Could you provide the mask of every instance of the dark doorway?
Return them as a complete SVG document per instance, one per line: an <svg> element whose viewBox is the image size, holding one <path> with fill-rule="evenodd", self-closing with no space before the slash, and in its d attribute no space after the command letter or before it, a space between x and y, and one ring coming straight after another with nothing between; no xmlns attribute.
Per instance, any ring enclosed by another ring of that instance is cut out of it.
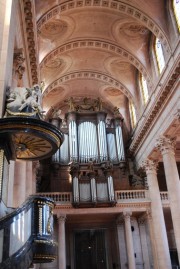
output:
<svg viewBox="0 0 180 269"><path fill-rule="evenodd" d="M75 269L105 269L107 268L106 261L105 238L105 230L83 230L79 231L75 231Z"/></svg>

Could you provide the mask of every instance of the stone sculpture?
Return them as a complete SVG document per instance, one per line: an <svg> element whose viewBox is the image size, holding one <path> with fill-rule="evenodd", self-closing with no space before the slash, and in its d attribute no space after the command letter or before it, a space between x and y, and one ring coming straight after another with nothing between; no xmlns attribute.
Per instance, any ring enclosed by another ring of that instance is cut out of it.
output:
<svg viewBox="0 0 180 269"><path fill-rule="evenodd" d="M29 116L34 117L43 118L43 114L44 112L42 108L42 94L40 86L36 84L31 88L19 87L9 90L7 94L6 105L5 117L16 116Z"/></svg>

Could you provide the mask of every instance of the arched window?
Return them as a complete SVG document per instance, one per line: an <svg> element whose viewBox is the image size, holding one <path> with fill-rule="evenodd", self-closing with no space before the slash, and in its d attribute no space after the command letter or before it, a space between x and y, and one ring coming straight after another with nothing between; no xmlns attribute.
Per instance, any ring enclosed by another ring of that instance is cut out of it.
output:
<svg viewBox="0 0 180 269"><path fill-rule="evenodd" d="M177 25L179 32L180 30L180 0L173 0L173 9Z"/></svg>
<svg viewBox="0 0 180 269"><path fill-rule="evenodd" d="M146 104L148 100L149 96L148 90L147 83L146 79L142 76L144 75L140 75L140 86L143 102L145 104Z"/></svg>
<svg viewBox="0 0 180 269"><path fill-rule="evenodd" d="M129 104L130 114L132 127L133 129L136 125L137 121L136 117L136 113L135 108L132 102L130 100Z"/></svg>
<svg viewBox="0 0 180 269"><path fill-rule="evenodd" d="M165 63L163 51L162 45L159 39L157 37L155 40L155 53L157 61L159 72L160 73L161 73L165 65Z"/></svg>

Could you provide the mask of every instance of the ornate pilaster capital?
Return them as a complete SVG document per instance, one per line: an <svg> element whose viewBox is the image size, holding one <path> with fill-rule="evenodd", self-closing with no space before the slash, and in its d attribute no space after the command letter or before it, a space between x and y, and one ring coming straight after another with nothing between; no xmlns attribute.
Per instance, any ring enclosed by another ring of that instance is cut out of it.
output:
<svg viewBox="0 0 180 269"><path fill-rule="evenodd" d="M124 211L123 214L124 219L125 223L126 221L130 221L131 220L132 212L130 211Z"/></svg>
<svg viewBox="0 0 180 269"><path fill-rule="evenodd" d="M146 212L146 215L148 220L152 220L152 216L151 211L149 208Z"/></svg>
<svg viewBox="0 0 180 269"><path fill-rule="evenodd" d="M144 171L145 169L146 174L151 173L156 173L158 164L158 162L154 160L148 159L147 159L143 161L140 166Z"/></svg>
<svg viewBox="0 0 180 269"><path fill-rule="evenodd" d="M57 215L58 222L59 224L64 223L65 223L66 219L66 215Z"/></svg>
<svg viewBox="0 0 180 269"><path fill-rule="evenodd" d="M162 135L162 136L159 137L159 139L157 139L156 148L163 154L169 153L170 152L174 153L176 141L176 138L175 137L171 137Z"/></svg>
<svg viewBox="0 0 180 269"><path fill-rule="evenodd" d="M180 120L180 109L177 109L176 113L174 115L176 120L177 119L179 122Z"/></svg>

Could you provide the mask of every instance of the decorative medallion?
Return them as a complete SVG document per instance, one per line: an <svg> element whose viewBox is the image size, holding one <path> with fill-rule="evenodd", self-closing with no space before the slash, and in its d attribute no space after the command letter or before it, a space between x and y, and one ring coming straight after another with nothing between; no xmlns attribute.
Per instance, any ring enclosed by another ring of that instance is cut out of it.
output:
<svg viewBox="0 0 180 269"><path fill-rule="evenodd" d="M145 27L142 25L134 23L126 23L122 24L119 28L119 32L131 37L132 38L137 38L141 36L147 35L150 31Z"/></svg>
<svg viewBox="0 0 180 269"><path fill-rule="evenodd" d="M52 36L56 35L60 35L64 34L67 29L67 23L65 21L59 20L53 20L48 22L42 27L41 32L42 35Z"/></svg>
<svg viewBox="0 0 180 269"><path fill-rule="evenodd" d="M64 62L63 59L59 58L55 58L53 59L46 64L46 67L49 68L54 68L52 69L58 68L62 66Z"/></svg>
<svg viewBox="0 0 180 269"><path fill-rule="evenodd" d="M122 94L123 93L119 92L121 91L115 88L107 88L109 89L105 89L104 91L107 95L112 96L118 96Z"/></svg>

